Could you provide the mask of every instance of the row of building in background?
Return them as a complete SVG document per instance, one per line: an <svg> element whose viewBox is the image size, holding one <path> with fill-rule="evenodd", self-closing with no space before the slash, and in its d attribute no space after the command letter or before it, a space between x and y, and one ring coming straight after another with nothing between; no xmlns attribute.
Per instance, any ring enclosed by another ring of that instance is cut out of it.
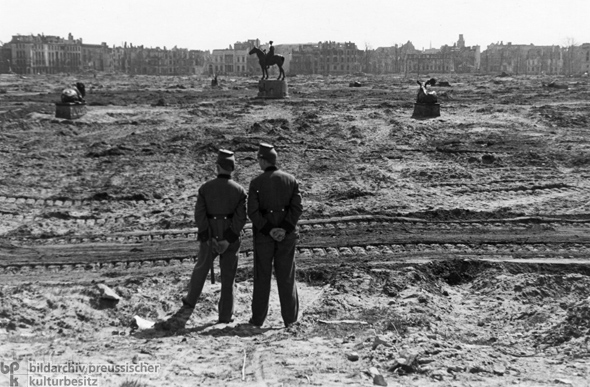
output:
<svg viewBox="0 0 590 387"><path fill-rule="evenodd" d="M67 39L55 36L35 35L19 35L13 36L11 41L0 47L0 73L39 74L73 73L86 71L97 72L120 72L132 74L171 75L200 75L210 55L208 51L190 50L175 47L171 49L149 48L124 44L122 47L109 47L106 43L98 44L84 44L82 39L74 39L70 33Z"/></svg>
<svg viewBox="0 0 590 387"><path fill-rule="evenodd" d="M375 74L489 73L568 75L578 75L590 72L590 43L565 47L505 44L501 42L489 45L482 53L479 46L466 46L463 35L459 35L458 41L451 46L446 45L436 49L417 50L410 41L400 46L359 49L355 43L324 42L301 44L283 44L275 46L275 53L285 56L284 70L289 74L312 74L333 75L352 74L361 72ZM106 44L87 44L69 34L67 39L54 36L36 35L15 35L10 42L0 46L0 73L39 74L90 72L118 72L130 74L159 75L214 75L247 76L261 74L257 56L248 54L252 47L268 48L257 39L238 42L226 49L207 51L178 48L148 48L125 43L122 47L110 47Z"/></svg>

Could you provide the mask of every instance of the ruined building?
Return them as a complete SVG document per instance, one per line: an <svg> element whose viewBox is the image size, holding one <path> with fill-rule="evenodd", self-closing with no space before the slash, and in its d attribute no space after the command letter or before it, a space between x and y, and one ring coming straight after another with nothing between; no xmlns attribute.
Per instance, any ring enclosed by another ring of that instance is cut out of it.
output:
<svg viewBox="0 0 590 387"><path fill-rule="evenodd" d="M242 42L238 42L226 49L214 49L205 66L206 72L211 75L226 75L241 76L251 75L260 69L256 55L249 56L248 53L253 46L259 47L261 42L257 39Z"/></svg>
<svg viewBox="0 0 590 387"><path fill-rule="evenodd" d="M406 59L404 73L411 73L422 74L431 73L475 73L480 71L481 59L480 46L475 46L469 47L465 45L465 41L461 33L458 41L452 46L445 45L438 49L431 49L420 51L408 52Z"/></svg>
<svg viewBox="0 0 590 387"><path fill-rule="evenodd" d="M146 48L143 46L134 46L126 43L121 47L112 47L113 69L115 71L131 74L150 75L200 75L209 56L208 52L184 49L175 47L171 49L157 47L155 48Z"/></svg>
<svg viewBox="0 0 590 387"><path fill-rule="evenodd" d="M104 42L99 45L97 44L82 44L81 49L81 64L82 70L103 71L109 71L113 69L113 64L111 50Z"/></svg>
<svg viewBox="0 0 590 387"><path fill-rule="evenodd" d="M567 75L575 75L590 74L590 43L586 43L579 45L574 45L564 48L564 73Z"/></svg>
<svg viewBox="0 0 590 387"><path fill-rule="evenodd" d="M20 74L51 74L69 72L96 71L109 72L122 72L134 74L181 75L201 74L205 61L209 54L203 51L174 48L170 50L157 48L134 47L126 44L122 47L108 47L106 43L98 44L84 44L82 39L74 39L70 33L67 40L56 36L34 35L15 35L9 43L4 44L0 50L0 73L14 72Z"/></svg>
<svg viewBox="0 0 590 387"><path fill-rule="evenodd" d="M297 49L293 49L292 54L290 68L290 73L301 74L318 74L331 75L347 74L362 71L362 66L363 52L357 48L356 44L351 42L344 43L330 42L320 42L317 44L301 44Z"/></svg>
<svg viewBox="0 0 590 387"><path fill-rule="evenodd" d="M412 43L410 41L400 46L396 45L392 47L380 47L368 54L368 66L365 67L364 71L369 73L378 74L399 74L405 72L407 56L410 54L417 52Z"/></svg>
<svg viewBox="0 0 590 387"><path fill-rule="evenodd" d="M323 44L324 50L319 49L321 44L316 45L301 45L298 50L293 51L292 65L291 72L306 74L339 74L352 73L360 71L373 74L444 73L474 73L480 70L480 46L466 47L463 35L459 35L459 41L452 46L445 45L439 49L417 50L410 41L400 46L380 47L374 50L368 49L360 50L352 43L346 43L344 47L332 46L341 44L335 44L329 45Z"/></svg>
<svg viewBox="0 0 590 387"><path fill-rule="evenodd" d="M400 46L358 49L355 43L324 42L301 44L281 44L275 46L275 53L285 56L284 71L289 74L313 74L334 75L351 74L359 72L381 74L476 73L498 74L503 72L518 75L581 75L590 71L590 43L566 47L525 45L497 43L491 44L481 54L479 46L466 46L464 35L459 35L458 41L451 46L447 45L435 49L417 50L410 41ZM67 40L59 36L39 35L14 35L11 41L0 47L0 73L39 74L92 71L153 75L191 75L212 74L239 76L259 75L260 69L256 55L247 55L253 46L269 49L267 44L261 45L259 38L238 42L226 49L213 50L213 52L178 48L148 48L125 43L122 47L109 47L106 43L96 44L87 44L69 34ZM277 67L270 68L270 74L276 73Z"/></svg>
<svg viewBox="0 0 590 387"><path fill-rule="evenodd" d="M34 35L17 35L13 36L11 41L3 46L2 53L2 60L3 70L11 71L21 74L50 74L62 72L70 72L79 71L82 67L82 39L73 39L71 33L67 40L56 36Z"/></svg>
<svg viewBox="0 0 590 387"><path fill-rule="evenodd" d="M520 45L502 42L489 45L486 50L482 53L482 72L489 73L506 73L518 75L549 74L559 75L564 73L564 63L563 50L558 46L536 46L532 44L526 45Z"/></svg>

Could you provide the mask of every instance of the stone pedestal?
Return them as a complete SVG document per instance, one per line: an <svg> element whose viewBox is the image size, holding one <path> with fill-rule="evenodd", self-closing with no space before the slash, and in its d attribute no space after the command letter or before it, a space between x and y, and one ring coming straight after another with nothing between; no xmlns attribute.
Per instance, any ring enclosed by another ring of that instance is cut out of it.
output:
<svg viewBox="0 0 590 387"><path fill-rule="evenodd" d="M438 103L431 104L421 103L414 103L414 110L412 118L419 119L435 118L440 116L440 104Z"/></svg>
<svg viewBox="0 0 590 387"><path fill-rule="evenodd" d="M259 91L257 98L278 99L284 98L288 97L288 86L286 80L260 80L258 85Z"/></svg>
<svg viewBox="0 0 590 387"><path fill-rule="evenodd" d="M80 104L72 103L62 103L60 102L55 104L56 106L56 110L55 117L57 118L72 119L76 119L81 117L87 113L86 103L78 103Z"/></svg>

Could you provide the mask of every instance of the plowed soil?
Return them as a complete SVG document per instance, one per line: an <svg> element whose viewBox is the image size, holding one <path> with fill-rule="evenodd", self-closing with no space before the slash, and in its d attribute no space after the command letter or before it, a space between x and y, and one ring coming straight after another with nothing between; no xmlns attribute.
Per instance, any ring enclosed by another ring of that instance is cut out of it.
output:
<svg viewBox="0 0 590 387"><path fill-rule="evenodd" d="M104 386L265 385L387 385L392 386L589 385L590 373L590 84L587 78L559 78L569 89L544 87L554 78L432 75L452 86L437 88L442 116L423 120L411 119L417 88L416 79L388 76L288 77L289 98L278 100L257 99L258 78L224 78L212 89L209 79L100 74L96 77L0 75L0 361L21 365L15 374L30 384L42 373L28 368L28 362L60 364L160 364L159 372L134 374L115 371L87 374L75 371L68 376L95 378ZM175 331L156 331L148 322L163 320L175 312L186 289L198 248L192 216L198 187L213 176L216 151L221 147L237 152L235 180L246 187L259 172L255 154L259 142L274 143L279 153L279 166L298 177L305 204L297 255L301 311L299 323L284 329L274 284L269 318L261 329L249 326L252 279L251 229L245 229L240 257L235 322L216 325L219 284L208 284L186 328ZM55 106L62 88L79 80L86 84L87 114L73 121L55 118ZM107 285L121 298L118 302L106 300L98 285ZM9 375L1 374L0 383L8 383Z"/></svg>

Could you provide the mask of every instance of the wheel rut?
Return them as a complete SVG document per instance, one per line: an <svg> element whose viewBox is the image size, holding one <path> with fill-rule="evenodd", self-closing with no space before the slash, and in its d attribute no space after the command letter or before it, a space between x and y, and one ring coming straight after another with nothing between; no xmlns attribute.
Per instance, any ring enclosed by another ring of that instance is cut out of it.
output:
<svg viewBox="0 0 590 387"><path fill-rule="evenodd" d="M539 259L555 262L573 260L584 262L590 254L590 219L561 219L557 217L527 217L481 220L431 221L418 218L361 215L324 219L307 219L300 222L300 239L296 252L300 265L305 266L319 262L336 264L356 260L374 262L400 262L460 258L516 260ZM198 251L197 228L186 229L142 231L124 233L75 235L53 238L9 237L0 246L0 274L8 275L31 270L48 270L56 272L78 270L125 270L141 267L153 267L174 265L195 260ZM252 263L252 229L249 223L244 229L239 263L244 266Z"/></svg>

